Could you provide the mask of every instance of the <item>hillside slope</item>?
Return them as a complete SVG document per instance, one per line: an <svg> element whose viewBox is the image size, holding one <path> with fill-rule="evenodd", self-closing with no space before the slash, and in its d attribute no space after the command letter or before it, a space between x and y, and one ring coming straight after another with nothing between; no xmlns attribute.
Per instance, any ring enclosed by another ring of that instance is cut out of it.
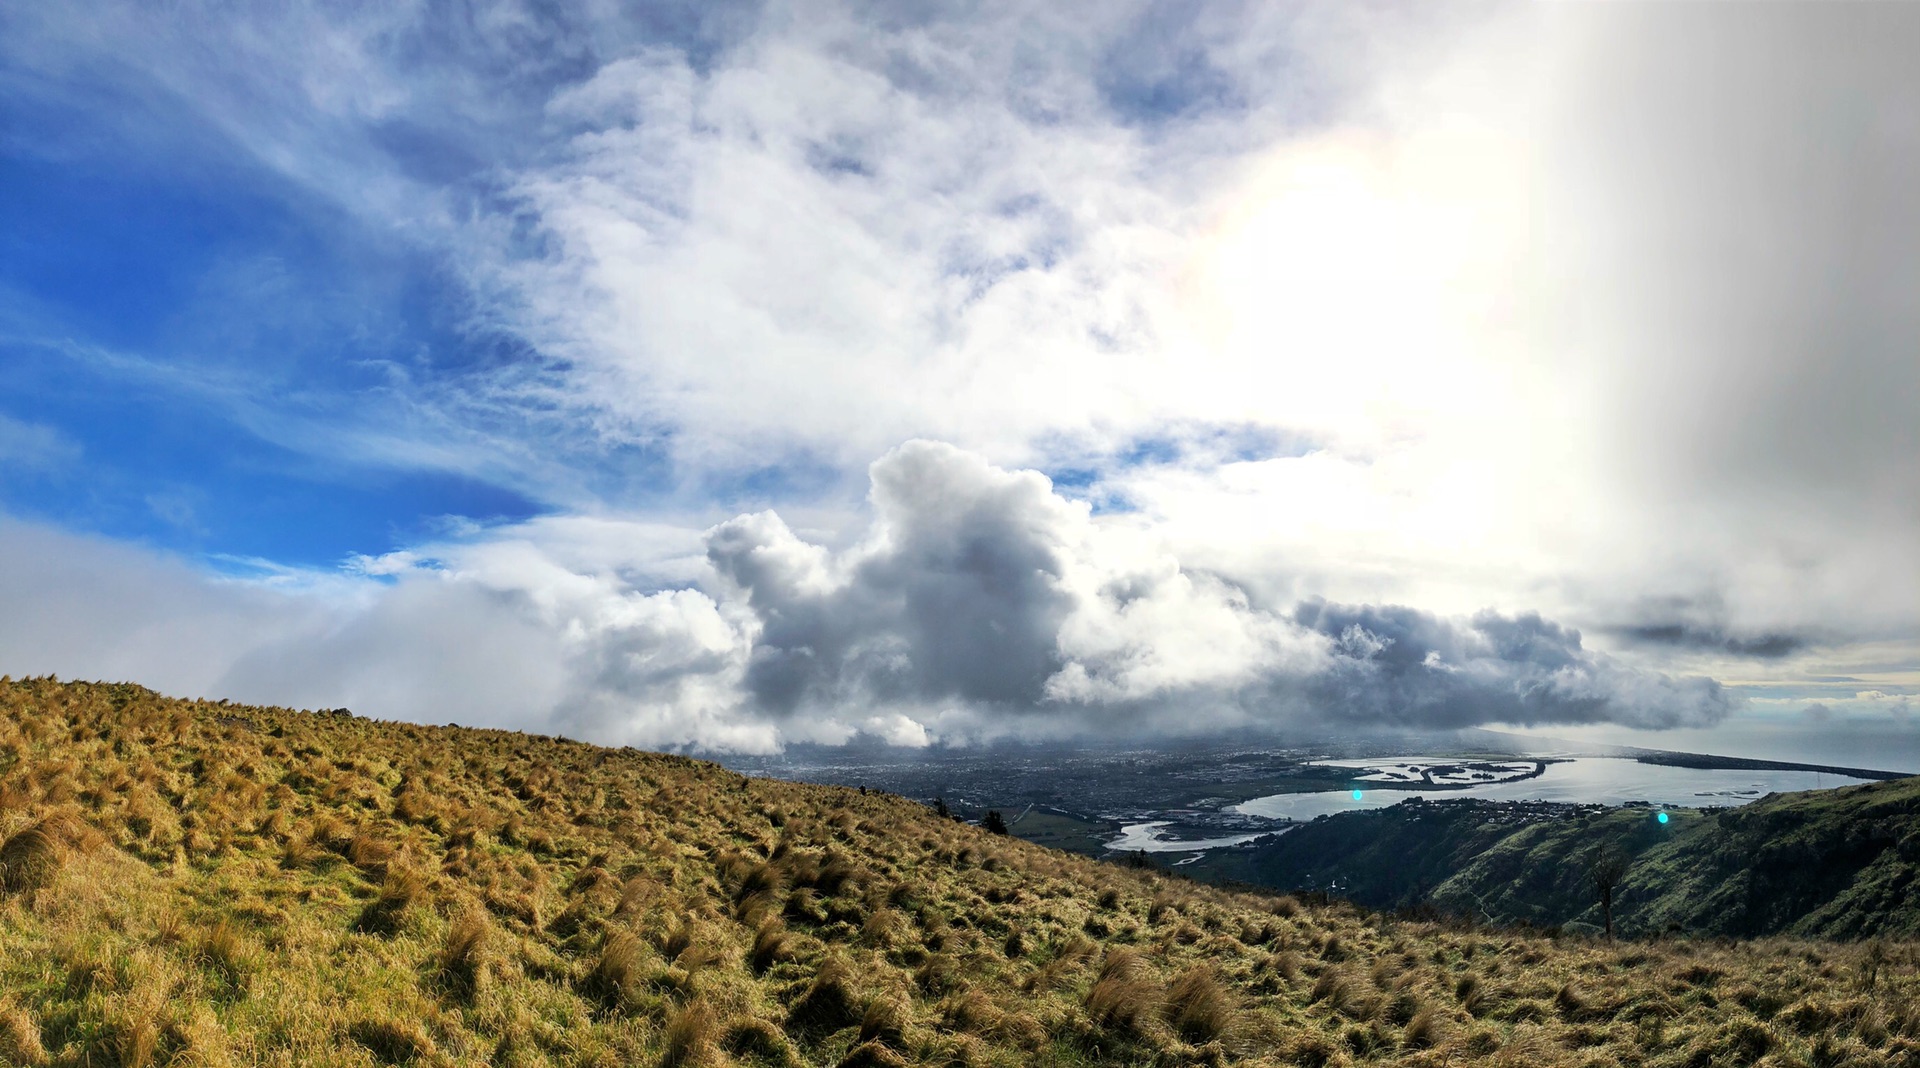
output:
<svg viewBox="0 0 1920 1068"><path fill-rule="evenodd" d="M0 1063L84 1065L667 1065L1490 1064L1503 1065L1920 1064L1920 985L1912 946L1867 949L1812 942L1620 944L1375 919L1347 906L1234 894L1058 853L953 823L899 797L741 777L710 763L502 732L371 722L345 715L167 700L135 686L0 680Z"/></svg>
<svg viewBox="0 0 1920 1068"><path fill-rule="evenodd" d="M1423 904L1495 921L1597 927L1602 921L1592 877L1596 860L1609 854L1627 862L1615 896L1615 928L1625 934L1679 931L1741 937L1787 934L1834 938L1920 937L1920 777L1827 790L1769 796L1741 808L1671 811L1665 825L1649 809L1503 803L1463 799L1420 802L1331 817L1302 826L1260 848L1212 857L1200 867L1204 874L1288 889L1328 889L1373 907L1402 908Z"/></svg>

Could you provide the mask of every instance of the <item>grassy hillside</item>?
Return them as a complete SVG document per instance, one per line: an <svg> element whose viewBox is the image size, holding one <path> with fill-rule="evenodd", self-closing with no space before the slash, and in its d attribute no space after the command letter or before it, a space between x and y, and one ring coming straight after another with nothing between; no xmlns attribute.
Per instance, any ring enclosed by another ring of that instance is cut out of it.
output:
<svg viewBox="0 0 1920 1068"><path fill-rule="evenodd" d="M1920 937L1920 777L1829 790L1775 795L1733 810L1673 810L1663 826L1648 809L1519 805L1471 800L1436 801L1340 815L1300 827L1260 849L1210 857L1201 867L1207 875L1285 888L1328 888L1382 909L1432 904L1446 910L1506 922L1597 927L1602 921L1592 877L1596 861L1609 855L1626 862L1613 909L1621 933L1686 932L1749 937L1783 933L1831 938Z"/></svg>
<svg viewBox="0 0 1920 1068"><path fill-rule="evenodd" d="M1469 1064L1519 1065L1920 1064L1920 982L1913 948L1795 942L1622 944L1377 919L1345 906L1227 893L988 835L891 796L743 778L709 763L508 733L370 722L343 715L168 700L134 686L0 680L0 1063L92 1065L682 1065Z"/></svg>

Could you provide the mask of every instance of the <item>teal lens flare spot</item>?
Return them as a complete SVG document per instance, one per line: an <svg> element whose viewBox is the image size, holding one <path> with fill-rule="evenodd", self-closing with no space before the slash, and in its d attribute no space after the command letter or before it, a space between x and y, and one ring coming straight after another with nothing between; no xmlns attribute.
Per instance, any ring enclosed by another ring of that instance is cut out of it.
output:
<svg viewBox="0 0 1920 1068"><path fill-rule="evenodd" d="M1665 824L1669 822L1669 815L1663 811L1658 813L1657 817L1658 823Z"/></svg>
<svg viewBox="0 0 1920 1068"><path fill-rule="evenodd" d="M1352 798L1357 801L1362 800L1363 794L1361 790L1357 789L1352 791ZM1663 817L1663 823L1664 821L1664 815Z"/></svg>

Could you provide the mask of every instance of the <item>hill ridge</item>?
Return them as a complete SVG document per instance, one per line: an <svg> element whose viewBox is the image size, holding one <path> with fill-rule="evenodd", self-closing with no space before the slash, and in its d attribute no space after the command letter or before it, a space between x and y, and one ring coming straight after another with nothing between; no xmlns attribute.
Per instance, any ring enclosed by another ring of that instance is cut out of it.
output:
<svg viewBox="0 0 1920 1068"><path fill-rule="evenodd" d="M1688 933L1744 937L1784 934L1843 939L1920 936L1920 894L1909 892L1920 880L1920 776L1820 790L1770 794L1739 807L1663 810L1667 820L1656 820L1654 807L1437 798L1317 819L1252 847L1212 854L1193 867L1196 875L1291 890L1332 889L1373 908L1431 907L1495 922L1602 927L1603 917L1591 882L1593 866L1603 857L1622 866L1613 906L1616 929L1627 934Z"/></svg>

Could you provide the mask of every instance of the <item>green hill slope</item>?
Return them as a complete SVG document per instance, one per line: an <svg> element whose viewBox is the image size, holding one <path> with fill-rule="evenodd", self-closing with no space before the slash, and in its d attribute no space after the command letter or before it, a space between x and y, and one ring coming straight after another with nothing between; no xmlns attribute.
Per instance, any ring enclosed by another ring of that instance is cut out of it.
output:
<svg viewBox="0 0 1920 1068"><path fill-rule="evenodd" d="M1401 908L1423 905L1497 921L1598 927L1602 920L1593 878L1596 862L1611 855L1627 862L1614 899L1615 928L1626 934L1680 931L1746 937L1780 933L1835 938L1920 936L1920 777L1822 791L1773 795L1737 809L1673 810L1663 826L1649 809L1535 805L1464 800L1417 802L1323 819L1293 830L1263 848L1210 857L1197 870L1210 877L1291 889L1327 889L1374 907Z"/></svg>
<svg viewBox="0 0 1920 1068"><path fill-rule="evenodd" d="M1324 1065L1903 1065L1920 1063L1920 979L1913 946L1868 949L1824 942L1608 944L1525 932L1378 919L1348 905L1238 894L1075 857L957 824L899 797L741 777L708 762L501 732L371 722L346 715L170 700L134 686L0 679L0 1065L822 1066L1183 1064Z"/></svg>

